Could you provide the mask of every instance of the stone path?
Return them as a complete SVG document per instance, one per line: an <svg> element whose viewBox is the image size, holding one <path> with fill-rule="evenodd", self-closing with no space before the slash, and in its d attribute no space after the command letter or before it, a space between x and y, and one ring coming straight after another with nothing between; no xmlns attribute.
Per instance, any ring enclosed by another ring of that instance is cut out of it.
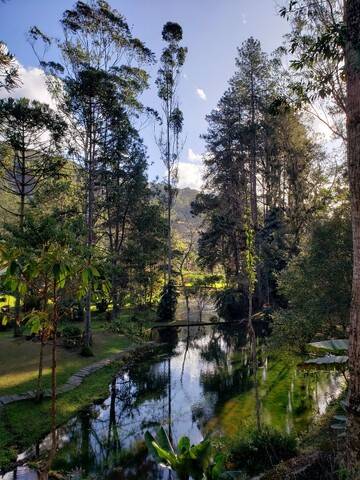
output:
<svg viewBox="0 0 360 480"><path fill-rule="evenodd" d="M142 350L147 351L156 345L156 342L147 342L145 345L130 347L108 358L103 359L97 362L84 367L70 377L65 384L61 385L57 390L57 395L68 392L76 388L83 383L84 379L93 373L110 364L116 361L125 359L136 352ZM36 400L36 391L32 390L23 393L3 396L0 396L0 409L4 406L16 402L26 400ZM51 390L47 388L44 392L44 398L51 398Z"/></svg>

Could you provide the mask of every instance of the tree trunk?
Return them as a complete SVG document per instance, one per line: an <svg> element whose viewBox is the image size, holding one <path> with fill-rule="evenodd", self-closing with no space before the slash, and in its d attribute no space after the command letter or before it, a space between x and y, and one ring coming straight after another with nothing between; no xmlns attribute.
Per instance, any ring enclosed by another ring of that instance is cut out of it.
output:
<svg viewBox="0 0 360 480"><path fill-rule="evenodd" d="M58 317L58 305L56 281L54 286L53 311L53 331L52 354L51 384L51 435L52 441L51 458L55 458L54 457L57 447L56 417L56 411L57 389L57 381L56 377L57 373L57 339Z"/></svg>
<svg viewBox="0 0 360 480"><path fill-rule="evenodd" d="M22 157L21 180L20 189L21 187L20 196L19 219L19 227L21 232L23 232L24 225L25 207L25 192L24 188L25 182L25 155L23 152ZM21 319L21 307L20 294L18 289L15 294L15 310L14 333L14 337L18 337L21 336L21 331L20 327Z"/></svg>
<svg viewBox="0 0 360 480"><path fill-rule="evenodd" d="M117 274L117 262L115 257L116 253L113 253L112 266L112 270L111 291L111 295L113 307L112 309L111 318L112 322L116 320L119 315L120 311L119 296L119 290Z"/></svg>
<svg viewBox="0 0 360 480"><path fill-rule="evenodd" d="M347 27L347 34L345 50L345 57L347 92L347 102L346 106L347 118L347 137L348 143L347 148L348 168L352 213L353 245L353 268L352 297L350 317L349 356L350 378L349 405L349 419L348 424L346 458L347 468L352 479L360 479L360 0L346 0L345 5L345 23Z"/></svg>
<svg viewBox="0 0 360 480"><path fill-rule="evenodd" d="M168 182L167 186L168 190L168 197L167 212L168 234L168 240L167 238L168 244L167 246L168 250L168 256L167 263L168 261L167 270L167 282L169 283L171 279L172 267L172 256L171 233L171 219L172 197L171 174L170 168L170 164L169 163L168 176ZM170 152L169 151L168 156L170 156ZM169 145L168 148L170 148ZM170 158L169 161L170 163Z"/></svg>
<svg viewBox="0 0 360 480"><path fill-rule="evenodd" d="M254 378L255 396L256 423L258 431L262 430L261 429L261 422L260 401L258 385L258 365L257 354L256 335L254 327L252 322L253 306L253 295L251 291L249 291L248 296L248 328L250 341L250 345L252 365L252 369Z"/></svg>
<svg viewBox="0 0 360 480"><path fill-rule="evenodd" d="M44 334L42 331L41 336L41 340L39 358L38 377L37 381L36 398L37 401L41 400L43 395L43 381L42 383L43 377L43 364L44 348L45 344L44 339Z"/></svg>

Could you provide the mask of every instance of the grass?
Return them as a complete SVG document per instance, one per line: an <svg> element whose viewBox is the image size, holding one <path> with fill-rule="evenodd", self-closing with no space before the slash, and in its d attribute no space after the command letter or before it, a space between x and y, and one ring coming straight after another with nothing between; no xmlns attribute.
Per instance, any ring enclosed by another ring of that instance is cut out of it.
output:
<svg viewBox="0 0 360 480"><path fill-rule="evenodd" d="M39 403L28 401L20 402L9 405L3 409L0 414L0 470L9 468L16 458L17 453L28 448L44 437L50 430L51 426L50 411L50 399ZM112 378L118 371L121 364L116 362L102 369L85 379L82 385L72 391L60 396L57 401L57 422L59 426L67 421L79 411L98 399L104 398L108 393L108 386Z"/></svg>
<svg viewBox="0 0 360 480"><path fill-rule="evenodd" d="M38 342L34 342L23 338L13 338L11 332L2 332L0 335L0 396L24 392L36 388L39 353L40 346ZM99 321L93 323L93 339L94 343L93 350L94 356L85 358L80 356L77 351L60 348L58 350L58 384L60 385L66 382L71 375L83 367L103 358L109 357L117 353L130 346L133 342L123 335L113 334L105 330L103 324ZM51 361L51 345L45 347L43 380L45 389L50 387Z"/></svg>
<svg viewBox="0 0 360 480"><path fill-rule="evenodd" d="M28 448L44 437L50 430L50 400L45 400L40 403L29 401L17 402L9 405L0 410L0 469L9 469L16 459L18 453ZM39 351L40 347L39 343L23 338L14 338L11 331L0 332L0 396L24 392L36 388ZM104 321L104 315L98 314L94 319L92 324L93 336L93 357L81 357L78 351L58 348L58 363L57 374L58 386L66 382L70 376L83 367L104 358L110 357L115 354L134 344L133 340L125 336L110 332ZM120 367L120 362L115 362L88 377L80 386L70 392L59 396L57 402L57 424L61 425L67 421L83 408L97 400L107 396L109 383ZM45 347L43 380L45 389L50 387L50 381L51 345ZM135 315L141 320L150 322L151 312L142 312ZM134 312L129 309L120 316L129 319Z"/></svg>

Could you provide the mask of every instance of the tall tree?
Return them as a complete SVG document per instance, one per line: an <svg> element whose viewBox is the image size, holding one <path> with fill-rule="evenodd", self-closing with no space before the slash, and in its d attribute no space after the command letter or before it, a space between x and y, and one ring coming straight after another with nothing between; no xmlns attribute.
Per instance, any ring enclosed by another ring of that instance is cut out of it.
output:
<svg viewBox="0 0 360 480"><path fill-rule="evenodd" d="M2 141L0 164L2 171L0 189L14 199L11 211L3 206L7 213L13 216L20 230L23 229L27 205L39 186L50 177L58 176L64 163L63 157L60 156L62 143L66 129L66 125L59 115L55 114L47 105L25 99L15 100L10 98L6 100L0 100L0 137ZM20 321L20 295L18 291L16 295L15 318L15 334L19 333L18 328Z"/></svg>
<svg viewBox="0 0 360 480"><path fill-rule="evenodd" d="M61 21L64 39L59 44L63 65L42 62L49 72L57 75L49 77L52 91L59 105L71 126L72 136L75 158L79 165L85 188L84 211L87 227L87 232L88 266L92 262L97 241L96 227L99 216L98 193L101 188L99 170L103 153L103 139L107 135L108 119L108 111L107 93L116 94L129 114L143 109L137 97L147 85L148 76L141 66L153 60L152 54L141 41L133 36L125 18L104 0L93 0L88 2L77 1L73 9L65 11ZM91 282L88 286L85 302L85 346L88 350L91 343L91 309L92 289ZM35 40L41 38L47 45L51 40L34 27L31 31L31 37Z"/></svg>
<svg viewBox="0 0 360 480"><path fill-rule="evenodd" d="M281 13L292 21L293 26L290 47L296 55L294 66L298 71L305 72L305 82L300 86L306 100L320 98L329 98L346 116L346 134L342 137L347 139L347 160L352 216L353 260L352 297L350 315L350 336L349 359L350 368L349 417L347 436L346 462L350 478L357 479L360 474L360 332L360 144L360 102L360 0L347 0L343 2L332 0L326 2L303 0L299 2L291 1L287 8L282 9ZM318 64L330 66L326 76L314 76L311 82L306 73ZM346 80L346 94L339 96L339 87ZM304 20L299 23L298 18Z"/></svg>
<svg viewBox="0 0 360 480"><path fill-rule="evenodd" d="M246 231L250 228L255 234L254 242L257 258L257 287L254 296L254 308L261 307L264 302L272 302L276 298L274 274L281 264L270 259L267 245L276 232L269 230L270 225L286 229L287 236L283 246L283 260L296 253L301 234L319 206L316 194L322 184L320 164L323 154L302 121L301 116L289 107L277 106L275 101L282 90L279 86L279 62L271 60L262 52L259 42L251 38L245 42L239 50L236 74L231 78L229 87L220 100L216 109L207 117L208 130L204 137L207 149L205 160L205 185L208 192L199 196L193 212L205 214L206 228L200 236L199 253L203 262L212 269L216 264L223 265L229 287L234 288L243 296L247 296L247 277L242 253L246 250ZM274 216L279 218L274 222Z"/></svg>
<svg viewBox="0 0 360 480"><path fill-rule="evenodd" d="M350 392L349 399L350 421L348 432L347 464L353 479L360 477L360 100L360 0L346 0L344 20L346 28L345 53L345 68L347 93L346 104L347 154L352 213L353 245L353 268L352 297L350 319L350 337L349 354L350 376Z"/></svg>
<svg viewBox="0 0 360 480"><path fill-rule="evenodd" d="M172 273L172 228L171 214L176 191L177 175L177 171L180 149L180 135L183 125L183 115L180 109L177 94L177 90L181 69L185 61L187 49L179 45L183 36L182 27L176 23L169 22L164 25L162 33L162 38L167 44L162 53L161 59L161 63L156 82L158 89L158 94L161 101L162 111L162 122L163 128L158 139L160 154L166 169L166 186L167 208L168 232L167 273L167 282L170 282Z"/></svg>

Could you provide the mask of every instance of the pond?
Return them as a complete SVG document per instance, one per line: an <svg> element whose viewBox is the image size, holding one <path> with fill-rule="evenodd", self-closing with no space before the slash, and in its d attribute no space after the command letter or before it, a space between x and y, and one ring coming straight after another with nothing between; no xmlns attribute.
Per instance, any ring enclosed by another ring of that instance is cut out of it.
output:
<svg viewBox="0 0 360 480"><path fill-rule="evenodd" d="M251 373L250 353L245 330L233 325L183 328L179 332L179 337L171 351L157 356L151 360L134 365L117 376L109 387L109 397L102 403L90 406L59 429L60 449L53 463L53 469L65 472L66 478L77 479L139 480L146 479L162 480L172 478L170 472L157 466L147 454L143 441L144 433L148 430L154 433L159 425L163 425L175 441L182 435L188 435L193 443L200 441L206 434L217 435L238 435L255 424L256 418L254 378ZM282 357L268 354L264 345L259 345L258 391L261 421L282 431L298 433L305 432L319 415L324 413L330 401L340 395L343 388L343 381L339 374L332 372L311 373L297 368L298 359L291 356ZM37 474L26 467L20 467L17 472L8 473L3 479L37 479ZM50 438L46 439L35 447L38 454L49 448ZM25 458L33 452L24 452Z"/></svg>

